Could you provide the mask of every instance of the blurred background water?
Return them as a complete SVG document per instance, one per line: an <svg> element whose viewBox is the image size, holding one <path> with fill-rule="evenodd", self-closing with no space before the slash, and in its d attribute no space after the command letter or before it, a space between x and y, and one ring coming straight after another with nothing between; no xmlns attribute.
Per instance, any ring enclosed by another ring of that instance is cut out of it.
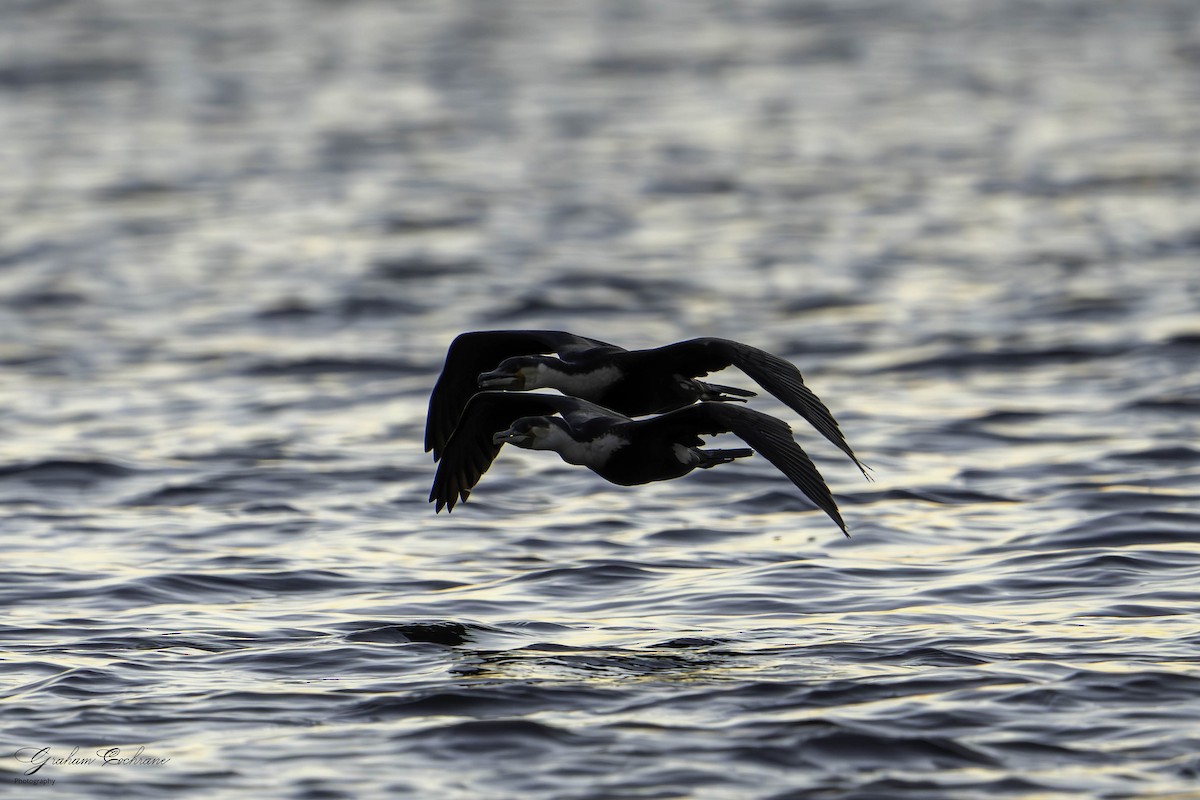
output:
<svg viewBox="0 0 1200 800"><path fill-rule="evenodd" d="M1200 6L1193 1L753 0L747 3L325 0L8 0L0 5L0 579L0 768L10 793L62 797L981 798L1200 797L1200 443ZM508 450L452 518L425 503L434 467L420 446L428 391L460 330L556 327L638 348L706 334L742 340L792 359L835 413L875 484L769 396L753 406L789 420L831 484L854 536L847 540L762 459L626 490L547 455Z"/></svg>

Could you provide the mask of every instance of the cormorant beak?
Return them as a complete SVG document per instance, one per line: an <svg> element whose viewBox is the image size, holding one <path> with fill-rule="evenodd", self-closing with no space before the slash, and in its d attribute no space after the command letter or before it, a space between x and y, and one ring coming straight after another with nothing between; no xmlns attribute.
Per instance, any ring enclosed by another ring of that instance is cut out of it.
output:
<svg viewBox="0 0 1200 800"><path fill-rule="evenodd" d="M511 373L499 370L482 373L478 377L478 386L482 389L507 389L520 390L524 389L525 381L522 373Z"/></svg>
<svg viewBox="0 0 1200 800"><path fill-rule="evenodd" d="M492 438L492 444L512 444L517 446L521 446L532 441L533 437L528 431L518 432L511 428L506 430L495 433Z"/></svg>

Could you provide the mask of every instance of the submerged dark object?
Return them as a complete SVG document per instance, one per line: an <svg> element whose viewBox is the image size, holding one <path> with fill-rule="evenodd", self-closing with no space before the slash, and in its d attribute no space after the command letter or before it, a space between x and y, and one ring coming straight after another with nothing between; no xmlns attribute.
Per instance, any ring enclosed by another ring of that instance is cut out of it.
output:
<svg viewBox="0 0 1200 800"><path fill-rule="evenodd" d="M804 383L800 371L791 363L766 351L735 341L712 337L696 338L656 348L632 351L601 341L561 331L529 330L463 332L451 343L442 372L431 394L424 445L439 460L470 398L481 389L525 390L547 388L589 401L620 415L637 416L668 412L701 401L742 401L756 394L752 391L703 382L696 378L734 365L805 419L868 474L851 449L829 409Z"/></svg>
<svg viewBox="0 0 1200 800"><path fill-rule="evenodd" d="M553 450L569 463L585 466L615 485L635 485L680 477L699 467L705 469L759 452L849 535L827 484L802 448L795 442L790 427L781 420L747 408L715 402L701 402L640 421L578 398L547 394L482 391L470 398L456 429L445 445L429 497L439 511L444 507L451 512L458 501L465 500L506 443L532 450ZM734 433L750 448L703 450L701 436Z"/></svg>

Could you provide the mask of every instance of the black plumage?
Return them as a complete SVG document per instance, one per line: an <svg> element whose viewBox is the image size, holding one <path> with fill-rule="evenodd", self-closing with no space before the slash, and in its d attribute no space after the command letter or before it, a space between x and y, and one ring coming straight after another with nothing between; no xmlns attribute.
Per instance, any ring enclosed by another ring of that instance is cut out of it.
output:
<svg viewBox="0 0 1200 800"><path fill-rule="evenodd" d="M852 451L830 410L804 383L801 372L788 361L747 344L714 337L697 338L657 348L630 351L612 344L562 331L510 330L470 332L458 335L448 350L445 366L431 395L424 447L438 459L470 398L481 389L524 390L549 387L624 415L635 416L667 412L701 401L740 401L756 393L747 390L701 382L697 378L734 365L799 414L855 462L865 476L867 471Z"/></svg>
<svg viewBox="0 0 1200 800"><path fill-rule="evenodd" d="M781 420L747 408L705 401L640 421L578 398L548 394L483 391L471 397L452 436L447 441L428 500L451 511L459 500L465 500L507 442L528 449L556 450L564 460L587 467L610 482L623 486L677 478L697 468L708 468L759 452L848 534L831 492L818 470L793 437L790 427ZM753 449L701 450L702 437L732 432Z"/></svg>

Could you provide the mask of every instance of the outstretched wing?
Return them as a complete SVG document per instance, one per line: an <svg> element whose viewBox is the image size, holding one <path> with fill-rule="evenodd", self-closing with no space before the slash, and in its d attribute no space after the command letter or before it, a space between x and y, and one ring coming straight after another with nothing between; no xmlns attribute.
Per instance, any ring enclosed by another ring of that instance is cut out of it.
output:
<svg viewBox="0 0 1200 800"><path fill-rule="evenodd" d="M662 360L662 369L671 370L690 377L698 377L733 365L741 370L774 396L794 410L848 456L869 480L866 468L858 459L844 437L835 418L820 398L805 385L801 373L792 363L758 348L731 340L709 337L685 341L646 351L637 351L639 357L644 352Z"/></svg>
<svg viewBox="0 0 1200 800"><path fill-rule="evenodd" d="M685 443L699 434L714 435L721 433L734 433L773 464L819 508L835 522L848 538L848 532L831 492L815 465L794 439L791 429L785 422L765 414L743 407L714 402L703 402L656 417L631 423L650 432L666 435Z"/></svg>
<svg viewBox="0 0 1200 800"><path fill-rule="evenodd" d="M435 460L439 459L468 401L478 390L477 378L480 373L494 368L503 360L512 356L558 353L566 355L599 347L621 349L607 343L561 331L529 330L500 330L463 333L456 337L448 349L445 364L430 397L425 436L425 451L433 451Z"/></svg>
<svg viewBox="0 0 1200 800"><path fill-rule="evenodd" d="M602 416L610 416L616 421L628 422L628 418L576 398L559 395L519 392L484 391L474 394L467 403L458 425L447 441L434 478L429 500L436 503L436 513L444 507L451 511L459 500L465 501L473 488L494 461L503 445L494 443L493 435L508 428L516 420L523 417L560 414L573 426Z"/></svg>

